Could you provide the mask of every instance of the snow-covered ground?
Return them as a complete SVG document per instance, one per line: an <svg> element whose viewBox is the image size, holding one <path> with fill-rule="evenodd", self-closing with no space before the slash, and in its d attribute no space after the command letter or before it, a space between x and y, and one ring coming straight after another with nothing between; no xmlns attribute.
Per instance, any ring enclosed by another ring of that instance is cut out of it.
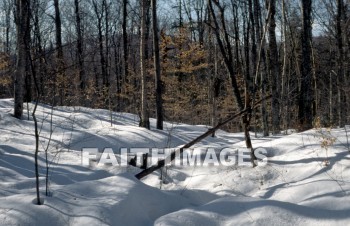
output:
<svg viewBox="0 0 350 226"><path fill-rule="evenodd" d="M138 128L138 116L125 113L115 113L111 115L109 111L75 107L51 107L43 105L38 107L37 114L40 133L40 174L41 196L44 201L43 205L35 205L34 148L35 150L34 125L32 118L27 120L27 110L22 121L12 117L13 99L1 99L0 107L0 225L122 225L291 225L348 225L350 221L350 154L344 128L329 131L320 129L265 138L253 138L253 146L267 149L268 165L254 168L247 166L200 166L192 167L170 166L163 173L165 183L160 183L158 171L139 181L133 176L141 170L132 167L94 166L87 167L82 165L81 149L85 147L95 147L101 150L108 147L116 151L122 148L139 148L143 147L156 148L179 147L208 130L207 126L195 126L173 123L165 123L165 131L159 131L154 128L156 121L151 119L151 130ZM225 147L244 147L243 134L219 131L214 138L209 137L194 146L203 149L211 147L219 150ZM45 196L45 150L48 150L49 168L49 196ZM321 141L334 139L335 143L327 147L321 147ZM29 110L33 111L33 105L29 103Z"/></svg>

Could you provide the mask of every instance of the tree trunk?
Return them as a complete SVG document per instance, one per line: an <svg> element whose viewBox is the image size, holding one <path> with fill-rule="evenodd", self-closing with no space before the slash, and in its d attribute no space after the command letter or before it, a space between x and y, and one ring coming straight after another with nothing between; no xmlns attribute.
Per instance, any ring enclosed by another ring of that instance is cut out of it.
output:
<svg viewBox="0 0 350 226"><path fill-rule="evenodd" d="M271 86L272 100L271 105L272 127L272 131L274 135L280 132L280 74L280 68L279 64L278 53L275 29L276 27L275 19L276 7L276 0L269 0L266 2L266 6L269 12L268 28L269 42L269 71Z"/></svg>
<svg viewBox="0 0 350 226"><path fill-rule="evenodd" d="M140 55L141 77L141 109L140 126L149 129L150 127L149 117L148 112L147 106L146 85L146 55L145 57L147 45L146 38L146 24L147 4L146 0L140 0L141 2L141 19L140 50Z"/></svg>
<svg viewBox="0 0 350 226"><path fill-rule="evenodd" d="M123 45L123 49L124 67L124 80L125 82L128 76L128 45L127 28L127 8L128 0L123 0L123 18L122 27Z"/></svg>
<svg viewBox="0 0 350 226"><path fill-rule="evenodd" d="M105 9L99 9L98 4L96 1L93 1L93 4L96 17L97 21L98 37L99 54L100 58L101 73L102 81L102 89L104 92L104 88L107 87L107 78L106 61L104 52L104 48L103 29L103 10ZM98 89L99 89L99 87L95 87ZM104 4L104 1L101 3ZM98 85L98 80L97 83Z"/></svg>
<svg viewBox="0 0 350 226"><path fill-rule="evenodd" d="M302 33L301 37L302 51L301 78L301 84L299 92L299 111L298 116L300 129L303 131L312 128L313 116L312 110L313 98L312 76L311 63L311 49L312 35L311 18L312 4L312 0L301 0L302 10Z"/></svg>
<svg viewBox="0 0 350 226"><path fill-rule="evenodd" d="M343 34L342 24L344 3L343 4L343 0L337 0L337 5L336 26L336 37L338 53L337 66L337 79L338 99L337 97L338 103L337 109L338 113L338 125L339 127L343 127L345 123L344 116L345 118L345 113L346 105L344 106L346 102L345 97L345 87L344 83L345 83L344 65Z"/></svg>
<svg viewBox="0 0 350 226"><path fill-rule="evenodd" d="M36 54L34 58L38 59L38 71L39 76L37 79L38 87L40 95L46 94L47 95L51 97L54 96L50 93L45 93L46 89L44 82L45 78L46 75L47 77L47 68L45 62L45 55L43 50L41 33L39 17L39 0L35 0L34 2L33 0L33 28L34 35L33 33L33 40L34 38L33 45L35 50L35 54ZM34 83L35 85L35 80Z"/></svg>
<svg viewBox="0 0 350 226"><path fill-rule="evenodd" d="M5 41L6 39L5 47L5 51L7 55L10 55L11 50L10 45L10 38L11 24L12 16L11 18L12 9L11 4L7 2L6 6L5 7L5 27L6 25L5 32Z"/></svg>
<svg viewBox="0 0 350 226"><path fill-rule="evenodd" d="M158 34L157 17L157 4L156 0L152 0L152 14L153 36L153 42L154 60L155 74L155 78L156 94L155 92L156 100L156 110L157 126L156 124L157 129L163 130L163 108L162 91L162 87L160 61L159 40Z"/></svg>
<svg viewBox="0 0 350 226"><path fill-rule="evenodd" d="M56 37L57 58L58 63L57 72L57 77L58 81L56 80L58 83L59 92L60 96L60 105L64 104L65 93L66 83L64 73L64 60L63 55L62 36L61 19L60 15L59 0L54 0L55 19Z"/></svg>
<svg viewBox="0 0 350 226"><path fill-rule="evenodd" d="M24 80L26 72L26 65L28 56L27 56L29 45L30 40L27 38L30 38L30 17L29 12L30 8L30 4L28 0L16 0L16 13L15 17L17 32L17 58L16 69L14 75L15 80L14 83L14 116L19 119L21 119L23 112L24 85Z"/></svg>
<svg viewBox="0 0 350 226"><path fill-rule="evenodd" d="M265 32L261 24L262 19L261 18L261 8L259 0L254 0L253 9L255 29L257 45L258 53L258 57L255 65L256 69L255 74L255 83L256 85L260 83L260 91L262 97L266 96L267 90L267 68L266 64L265 41ZM269 136L268 116L268 112L266 107L266 103L264 100L260 107L263 136ZM263 68L261 70L260 68L262 64Z"/></svg>
<svg viewBox="0 0 350 226"><path fill-rule="evenodd" d="M287 94L286 90L287 72L287 20L286 11L285 0L282 0L282 25L283 45L283 62L282 66L281 83L281 94L280 92L281 98L281 106L286 106L287 102ZM283 108L282 107L283 111L281 112L281 116L283 120L283 125L286 126L286 114L288 114L288 112ZM283 128L286 130L289 128Z"/></svg>
<svg viewBox="0 0 350 226"><path fill-rule="evenodd" d="M81 22L80 11L79 0L74 0L75 8L76 27L77 37L77 53L78 69L80 85L80 89L83 90L85 89L86 85L85 71L84 66L83 47L83 40Z"/></svg>
<svg viewBox="0 0 350 226"><path fill-rule="evenodd" d="M108 97L110 94L110 90L109 92L110 87L110 83L111 83L110 79L109 64L109 27L109 7L106 0L102 0L102 11L104 11L105 25L105 35L104 33L105 38L104 43L105 41L105 88L107 89L106 92L108 92ZM109 99L110 101L110 98Z"/></svg>
<svg viewBox="0 0 350 226"><path fill-rule="evenodd" d="M30 63L28 57L26 58L25 77L25 89L24 102L31 102L32 100L32 80L30 70Z"/></svg>
<svg viewBox="0 0 350 226"><path fill-rule="evenodd" d="M113 40L114 54L115 73L116 81L116 93L117 91L116 98L117 98L116 111L120 112L121 110L121 90L122 80L123 68L121 59L122 57L120 45L120 39L118 39L118 34L115 33L117 32L114 32L112 42Z"/></svg>

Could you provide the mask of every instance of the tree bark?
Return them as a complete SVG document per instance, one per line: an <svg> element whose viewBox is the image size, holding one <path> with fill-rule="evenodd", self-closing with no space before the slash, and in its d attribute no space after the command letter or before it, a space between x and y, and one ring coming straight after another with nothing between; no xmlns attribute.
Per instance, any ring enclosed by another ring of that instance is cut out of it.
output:
<svg viewBox="0 0 350 226"><path fill-rule="evenodd" d="M345 110L346 106L343 105L347 102L346 101L344 89L345 89L344 83L345 83L344 64L344 54L343 31L342 26L343 12L344 4L343 0L337 0L337 5L336 26L336 39L338 52L337 67L337 82L338 96L337 100L338 104L337 108L338 114L338 125L339 127L343 127L345 123Z"/></svg>
<svg viewBox="0 0 350 226"><path fill-rule="evenodd" d="M102 9L104 12L104 16L105 22L104 20L105 26L105 35L104 33L105 39L104 38L105 46L105 88L107 89L106 92L108 92L108 97L110 94L110 90L109 92L110 87L110 83L111 83L110 79L109 64L109 27L109 5L108 5L106 0L102 0ZM110 101L110 98L109 99Z"/></svg>
<svg viewBox="0 0 350 226"><path fill-rule="evenodd" d="M301 76L301 84L299 92L299 111L298 116L300 129L303 131L312 128L313 116L312 108L313 100L312 74L311 65L311 49L312 35L311 18L312 4L312 0L301 0L302 10L302 33L301 37L302 53Z"/></svg>
<svg viewBox="0 0 350 226"><path fill-rule="evenodd" d="M106 60L104 52L104 48L103 29L103 18L104 12L103 14L104 9L103 7L100 9L99 10L98 3L94 0L93 3L95 13L97 21L98 35L99 57L100 56L101 75L102 79L102 91L104 92L106 87L108 87L108 80L106 64ZM96 81L97 86L98 86L99 82L97 81ZM102 5L104 5L104 2L106 1L102 1ZM96 87L97 90L99 90L99 88L100 87Z"/></svg>
<svg viewBox="0 0 350 226"><path fill-rule="evenodd" d="M268 0L266 3L266 7L269 12L268 26L269 44L269 71L271 87L272 99L271 105L272 127L272 131L274 135L280 132L280 74L280 68L278 56L278 53L275 29L276 27L275 17L276 11L276 0Z"/></svg>
<svg viewBox="0 0 350 226"><path fill-rule="evenodd" d="M10 55L11 50L10 45L10 38L11 24L12 16L11 18L12 10L12 2L6 2L4 3L5 5L5 27L6 25L5 32L5 39L6 43L5 44L5 51L7 55Z"/></svg>
<svg viewBox="0 0 350 226"><path fill-rule="evenodd" d="M265 31L262 26L261 9L260 3L258 0L254 0L253 9L255 29L257 45L258 52L256 64L253 66L256 67L255 76L255 85L260 85L260 91L262 97L266 96L267 90L267 65L266 61L265 42ZM264 100L260 107L263 135L264 137L269 136L268 116L268 112L267 110L265 101ZM260 68L262 64L262 70Z"/></svg>
<svg viewBox="0 0 350 226"><path fill-rule="evenodd" d="M151 0L152 2L152 14L153 36L153 44L154 58L155 78L156 94L155 92L156 100L156 116L157 120L156 127L158 129L163 130L163 110L162 89L161 73L160 62L160 58L159 41L157 21L157 1L155 0Z"/></svg>
<svg viewBox="0 0 350 226"><path fill-rule="evenodd" d="M123 18L122 27L123 45L123 49L124 67L124 80L125 82L128 76L128 45L127 28L127 8L128 0L123 0Z"/></svg>
<svg viewBox="0 0 350 226"><path fill-rule="evenodd" d="M141 77L141 109L140 126L149 129L150 127L149 117L148 112L147 106L146 85L146 72L147 74L146 67L146 50L147 46L146 37L146 26L147 4L146 0L140 0L141 2L141 26L140 33L141 31L140 38L140 55Z"/></svg>
<svg viewBox="0 0 350 226"><path fill-rule="evenodd" d="M15 80L14 83L14 116L19 119L21 119L23 112L24 85L24 80L26 72L26 65L28 57L27 55L29 46L30 38L30 4L28 0L16 0L16 12L15 19L17 31L17 56L16 69L14 75Z"/></svg>
<svg viewBox="0 0 350 226"><path fill-rule="evenodd" d="M287 31L287 24L286 7L285 0L282 0L282 25L283 45L283 62L282 66L281 83L281 94L280 92L281 100L281 106L286 106L288 101L287 100L288 96L287 95L286 85L287 77ZM288 112L284 110L287 109L282 107L283 111L282 110L281 115L282 120L283 120L282 124L285 126L287 125L286 120ZM287 130L289 128L283 128ZM284 113L282 113L282 112L286 112Z"/></svg>
<svg viewBox="0 0 350 226"><path fill-rule="evenodd" d="M74 0L75 8L76 27L77 37L77 53L78 69L80 84L80 89L83 90L85 89L86 85L85 71L84 66L83 47L83 39L81 23L80 10L79 0Z"/></svg>
<svg viewBox="0 0 350 226"><path fill-rule="evenodd" d="M54 0L55 19L55 23L56 33L55 31L56 38L57 58L58 64L57 71L57 75L56 75L58 79L58 85L60 96L60 105L64 105L65 93L66 83L65 78L66 80L64 73L64 58L63 54L62 37L62 29L60 13L59 0Z"/></svg>
<svg viewBox="0 0 350 226"><path fill-rule="evenodd" d="M42 41L40 24L39 17L39 0L35 0L34 2L33 0L33 33L33 40L34 38L33 45L36 53L35 58L39 58L38 73L39 71L38 85L40 94L44 94L45 92L44 78L47 74L47 70L46 69L44 53L42 45Z"/></svg>

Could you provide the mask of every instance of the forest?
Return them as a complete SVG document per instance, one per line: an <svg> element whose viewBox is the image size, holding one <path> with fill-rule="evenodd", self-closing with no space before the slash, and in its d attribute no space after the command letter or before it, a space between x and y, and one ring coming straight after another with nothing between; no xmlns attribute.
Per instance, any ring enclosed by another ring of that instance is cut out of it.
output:
<svg viewBox="0 0 350 226"><path fill-rule="evenodd" d="M278 0L174 0L170 1L158 0L87 0L3 0L0 4L0 98L15 97L14 115L18 118L23 117L23 103L37 101L55 106L81 106L108 109L112 111L135 113L140 116L140 126L149 128L149 117L157 118L157 128L162 129L163 120L195 124L215 125L232 113L245 109L251 109L240 123L232 122L224 126L227 131L242 131L249 130L262 133L266 136L291 128L301 131L312 128L316 121L324 126L344 126L349 120L349 72L349 47L350 43L349 2L342 0ZM259 100L263 100L259 106L254 106Z"/></svg>

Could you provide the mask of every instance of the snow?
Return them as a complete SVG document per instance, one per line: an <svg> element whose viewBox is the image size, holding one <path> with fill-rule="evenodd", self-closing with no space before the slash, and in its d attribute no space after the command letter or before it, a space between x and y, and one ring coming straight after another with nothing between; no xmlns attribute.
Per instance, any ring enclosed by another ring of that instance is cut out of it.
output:
<svg viewBox="0 0 350 226"><path fill-rule="evenodd" d="M134 225L347 225L350 219L350 169L349 146L344 128L331 129L316 129L298 133L291 129L277 136L253 138L253 146L267 149L268 165L254 168L247 166L185 166L169 166L163 171L164 183L159 180L160 175L158 171L140 181L133 176L141 170L133 167L106 166L98 167L93 164L88 167L81 165L81 149L87 147L96 147L101 151L105 148L111 148L118 154L119 148L172 148L179 147L207 131L208 127L166 122L164 131L155 130L155 120L151 118L151 131L138 127L138 116L131 114L113 112L111 126L111 113L106 110L77 107L52 107L40 104L36 114L38 119L40 134L39 170L42 205L35 205L34 144L34 124L26 109L22 121L11 116L13 109L13 99L0 99L0 225ZM209 137L194 146L201 149L212 148L218 151L225 147L236 148L245 147L243 133L228 133L220 130L215 137ZM48 157L50 165L49 176L49 196L45 196L45 150L48 150ZM335 143L326 148L321 147L321 141L329 137L335 138ZM29 111L33 111L33 104L29 104Z"/></svg>

